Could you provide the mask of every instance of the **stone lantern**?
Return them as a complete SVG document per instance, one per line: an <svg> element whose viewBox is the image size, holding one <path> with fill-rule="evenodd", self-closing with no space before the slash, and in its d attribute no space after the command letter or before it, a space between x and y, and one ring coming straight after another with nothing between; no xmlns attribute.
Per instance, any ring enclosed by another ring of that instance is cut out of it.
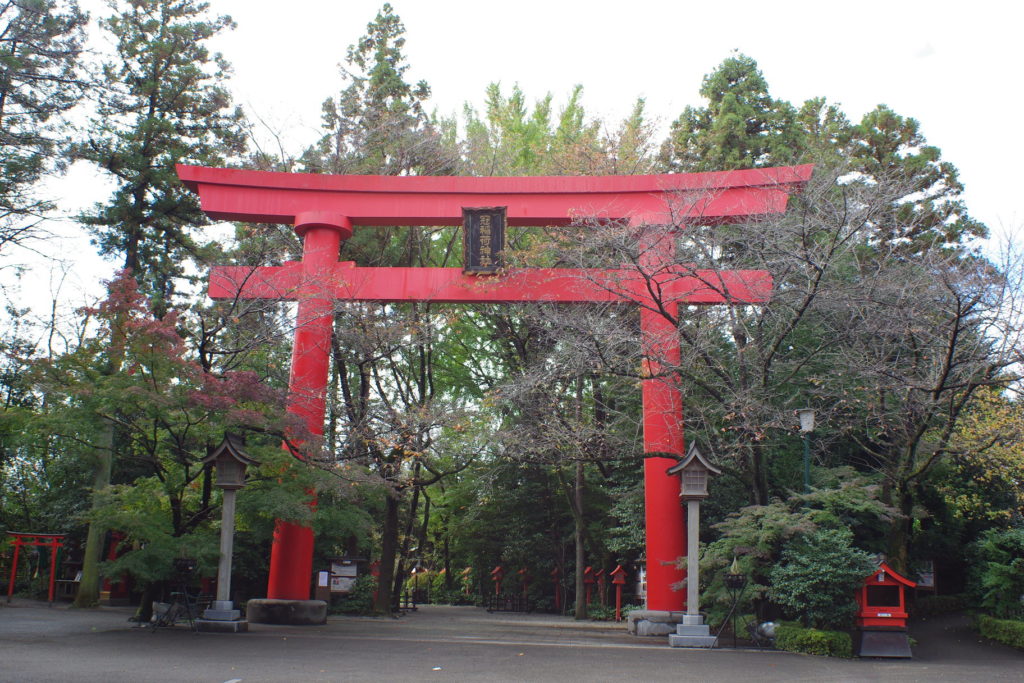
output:
<svg viewBox="0 0 1024 683"><path fill-rule="evenodd" d="M247 630L248 621L241 620L241 613L233 607L230 595L235 515L235 500L238 489L244 487L246 470L249 465L260 464L243 451L244 439L228 433L219 446L201 462L216 467L216 486L223 490L222 518L216 599L211 607L204 611L203 618L197 621L198 630L239 632Z"/></svg>
<svg viewBox="0 0 1024 683"><path fill-rule="evenodd" d="M687 593L686 612L681 623L677 625L675 634L669 634L669 644L674 647L711 647L716 639L712 636L699 611L699 513L700 501L708 496L708 484L710 476L721 474L720 470L713 466L703 455L695 443L690 446L684 459L667 470L667 474L680 474L681 480L680 498L687 503Z"/></svg>

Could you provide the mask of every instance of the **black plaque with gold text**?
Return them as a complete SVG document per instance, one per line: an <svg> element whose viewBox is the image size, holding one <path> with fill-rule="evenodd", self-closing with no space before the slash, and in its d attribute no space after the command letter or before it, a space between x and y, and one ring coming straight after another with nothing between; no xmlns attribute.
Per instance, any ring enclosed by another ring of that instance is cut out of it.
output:
<svg viewBox="0 0 1024 683"><path fill-rule="evenodd" d="M464 273L491 274L498 272L502 265L501 254L503 249L507 207L491 207L469 208L463 207Z"/></svg>

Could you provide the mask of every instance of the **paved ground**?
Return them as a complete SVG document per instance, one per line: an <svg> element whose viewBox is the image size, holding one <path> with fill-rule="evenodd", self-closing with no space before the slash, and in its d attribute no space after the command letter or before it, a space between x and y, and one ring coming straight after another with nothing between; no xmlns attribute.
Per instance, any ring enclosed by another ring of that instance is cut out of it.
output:
<svg viewBox="0 0 1024 683"><path fill-rule="evenodd" d="M133 681L255 682L260 681L680 681L1018 681L1024 679L1024 653L982 640L968 629L965 617L945 617L915 624L910 633L919 641L913 660L839 660L774 652L720 650L698 651L668 648L666 638L636 638L625 634L620 625L582 623L543 615L489 614L478 608L429 606L399 619L332 617L325 626L299 627L252 625L248 634L195 634L182 627L154 631L132 628L129 608L78 610L25 601L0 606L0 681Z"/></svg>

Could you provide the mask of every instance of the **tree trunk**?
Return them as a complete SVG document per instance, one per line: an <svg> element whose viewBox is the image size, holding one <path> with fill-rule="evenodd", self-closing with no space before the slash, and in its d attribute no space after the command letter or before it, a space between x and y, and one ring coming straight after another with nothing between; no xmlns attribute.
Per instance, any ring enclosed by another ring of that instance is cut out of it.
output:
<svg viewBox="0 0 1024 683"><path fill-rule="evenodd" d="M764 462L763 451L758 445L752 445L748 447L751 476L751 505L766 505L769 499L767 469Z"/></svg>
<svg viewBox="0 0 1024 683"><path fill-rule="evenodd" d="M576 463L575 482L575 512L574 516L575 526L575 560L576 564L575 587L576 598L574 619L582 620L587 618L586 593L584 579L584 566L585 562L584 539L583 501L584 485L584 464L581 460Z"/></svg>
<svg viewBox="0 0 1024 683"><path fill-rule="evenodd" d="M887 557L887 563L896 571L905 574L909 568L909 547L913 521L913 497L905 485L897 483L892 490L892 505L901 512L892 520L891 529L888 540Z"/></svg>
<svg viewBox="0 0 1024 683"><path fill-rule="evenodd" d="M395 571L395 562L398 544L399 508L401 502L397 493L385 497L385 512L382 531L382 544L378 582L377 598L374 607L375 611L381 613L390 613L392 602L392 583Z"/></svg>
<svg viewBox="0 0 1024 683"><path fill-rule="evenodd" d="M106 532L106 527L95 521L91 521L89 525L83 559L82 575L74 603L75 608L94 607L98 605L100 588L100 577L98 565L101 561ZM102 438L103 445L98 451L92 486L92 511L99 507L102 494L110 486L112 467L114 432L114 424L106 419Z"/></svg>
<svg viewBox="0 0 1024 683"><path fill-rule="evenodd" d="M404 535L401 539L401 549L394 574L392 596L392 606L395 611L399 610L401 593L407 571L406 566L409 559L413 525L415 520L420 492L420 486L414 486L413 494L410 503L408 517L406 522ZM418 462L414 469L414 479L418 476L420 468Z"/></svg>

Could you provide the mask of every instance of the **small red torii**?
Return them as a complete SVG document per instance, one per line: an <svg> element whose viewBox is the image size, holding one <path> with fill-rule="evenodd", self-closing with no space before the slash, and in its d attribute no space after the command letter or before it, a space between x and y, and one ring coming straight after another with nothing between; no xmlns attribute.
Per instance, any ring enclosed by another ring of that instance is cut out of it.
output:
<svg viewBox="0 0 1024 683"><path fill-rule="evenodd" d="M203 210L214 220L292 224L303 241L303 260L276 267L213 267L208 292L213 299L258 298L299 301L287 409L304 420L311 433L323 434L334 301L502 303L517 302L614 302L639 305L647 378L642 381L644 452L684 457L682 398L677 379L658 376L661 365L670 367L681 360L675 328L657 309L675 317L680 304L748 304L768 301L772 277L764 271L690 271L671 265L675 254L674 231L679 224L709 224L784 211L790 193L802 187L811 177L811 165L723 172L637 176L475 177L340 176L265 172L178 165L178 175L187 187L199 195ZM352 236L353 226L461 226L464 208L505 206L510 226L566 226L581 218L627 221L642 234L641 269L523 269L488 277L466 274L459 268L366 268L338 261L341 242ZM645 503L648 610L682 611L685 595L670 588L685 576L675 565L686 548L679 477L664 473L677 459L657 456L645 458ZM269 599L308 600L313 546L313 529L279 521L274 533L268 589Z"/></svg>

